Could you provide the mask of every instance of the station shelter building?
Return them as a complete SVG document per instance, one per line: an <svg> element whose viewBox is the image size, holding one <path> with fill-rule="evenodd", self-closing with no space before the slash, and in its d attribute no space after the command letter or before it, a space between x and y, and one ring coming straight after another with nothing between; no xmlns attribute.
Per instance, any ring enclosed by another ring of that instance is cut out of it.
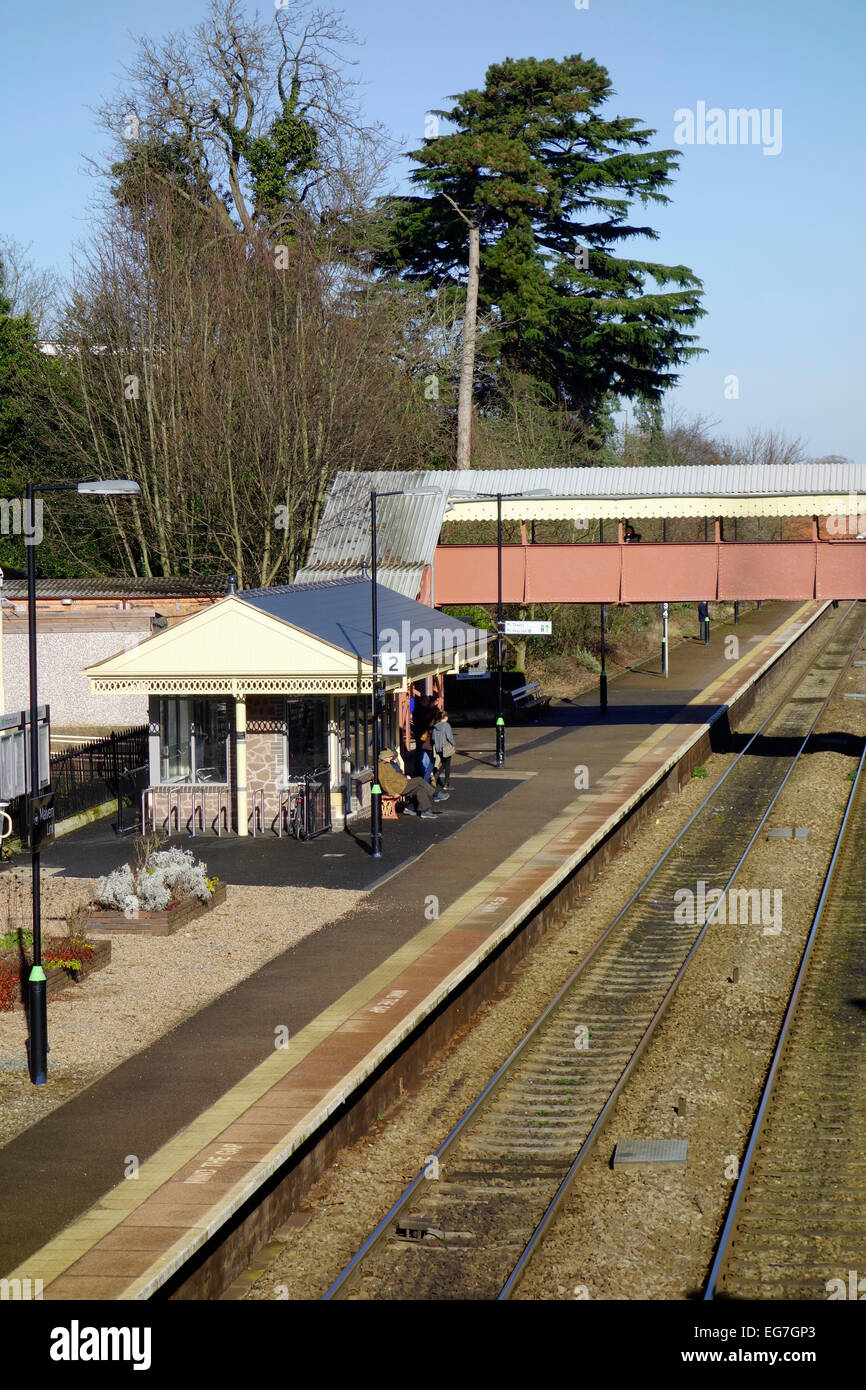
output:
<svg viewBox="0 0 866 1390"><path fill-rule="evenodd" d="M332 826L359 815L370 804L373 735L372 587L369 579L358 577L229 592L223 599L133 647L86 668L93 694L146 693L149 703L149 768L143 795L144 822L147 826L244 834L284 831L290 795L307 773L319 780ZM405 674L379 673L381 737L405 754L410 744L410 693L413 688L441 695L445 674L484 660L491 635L384 586L377 583L379 657L405 656Z"/></svg>

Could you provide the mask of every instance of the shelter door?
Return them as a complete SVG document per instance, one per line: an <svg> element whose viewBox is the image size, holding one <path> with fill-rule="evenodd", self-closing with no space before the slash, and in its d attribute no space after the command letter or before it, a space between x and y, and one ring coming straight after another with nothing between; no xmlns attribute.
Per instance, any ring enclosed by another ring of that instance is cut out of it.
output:
<svg viewBox="0 0 866 1390"><path fill-rule="evenodd" d="M304 773L329 767L328 729L328 697L302 697L288 699L286 716L288 728L288 775L293 778Z"/></svg>

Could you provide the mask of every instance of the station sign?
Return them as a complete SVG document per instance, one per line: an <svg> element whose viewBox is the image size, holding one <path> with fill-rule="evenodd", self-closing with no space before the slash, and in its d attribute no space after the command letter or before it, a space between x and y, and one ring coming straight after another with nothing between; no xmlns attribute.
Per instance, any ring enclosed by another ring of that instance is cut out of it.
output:
<svg viewBox="0 0 866 1390"><path fill-rule="evenodd" d="M379 655L380 670L383 675L392 676L407 676L407 658L405 652L386 652Z"/></svg>
<svg viewBox="0 0 866 1390"><path fill-rule="evenodd" d="M504 635L531 635L548 636L552 635L552 621L508 620L504 623Z"/></svg>
<svg viewBox="0 0 866 1390"><path fill-rule="evenodd" d="M31 850L37 849L43 840L54 837L55 829L55 821L54 792L29 799L30 846Z"/></svg>
<svg viewBox="0 0 866 1390"><path fill-rule="evenodd" d="M0 715L0 801L9 802L27 794L30 780L30 746L29 709L15 714ZM37 708L37 732L40 787L47 787L50 783L50 717L48 705Z"/></svg>

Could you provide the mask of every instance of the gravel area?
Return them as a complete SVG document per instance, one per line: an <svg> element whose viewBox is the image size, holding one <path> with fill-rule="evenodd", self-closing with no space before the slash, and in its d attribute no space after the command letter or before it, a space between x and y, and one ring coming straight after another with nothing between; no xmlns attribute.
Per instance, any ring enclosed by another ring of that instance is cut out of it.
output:
<svg viewBox="0 0 866 1390"><path fill-rule="evenodd" d="M786 845L793 878L782 882L778 857L772 861L774 880L785 891L781 937L766 937L753 928L720 927L716 940L723 965L714 957L701 965L676 1058L663 1076L659 1070L675 1026L673 1008L685 1009L685 986L634 1079L647 1094L634 1116L621 1103L613 1122L621 1136L692 1137L705 1122L708 1108L715 1107L716 1130L706 1143L707 1194L693 1178L691 1155L687 1182L671 1169L647 1176L612 1174L607 1167L613 1145L603 1138L596 1162L600 1180L675 1196L673 1206L661 1202L650 1231L640 1225L636 1211L616 1216L595 1192L591 1227L586 1209L568 1220L568 1235L553 1235L539 1257L537 1284L524 1282L522 1297L565 1299L578 1287L597 1298L683 1297L697 1285L731 1182L725 1176L725 1161L751 1117L760 1074L752 1087L739 1085L740 1065L771 1045L776 1032L765 1017L767 1004L780 1011L786 998L784 975L796 953L793 903L801 885L813 895L817 861L823 858L828 830L796 845L796 859L788 841L768 842L766 853L779 856L778 845ZM319 1298L575 968L576 964L733 761L733 754L709 759L706 779L695 779L660 809L590 887L577 911L545 937L500 990L427 1069L420 1084L340 1157L306 1195L304 1216L286 1225L275 1237L281 1251L244 1296L254 1299ZM844 803L850 760L828 753L809 757L805 784L793 785L769 823L811 825ZM747 722L755 729L781 695L779 688L759 698ZM804 653L816 650L820 640L813 634L804 639ZM681 1096L687 1098L683 1120L675 1113ZM739 985L727 983L734 966L739 966ZM708 1042L695 1046L697 1028ZM624 1277L616 1284L607 1266Z"/></svg>
<svg viewBox="0 0 866 1390"><path fill-rule="evenodd" d="M45 1086L33 1088L26 1070L26 1022L23 1009L0 1013L0 1145L128 1057L145 1048L190 1015L307 936L353 909L364 895L357 892L316 888L228 887L226 901L167 937L112 935L112 963L49 1001L49 1079ZM94 882L44 874L42 885L43 934L64 934L66 909L88 898ZM0 930L5 932L13 922L30 925L29 870L0 873Z"/></svg>
<svg viewBox="0 0 866 1390"><path fill-rule="evenodd" d="M624 1300L694 1298L703 1288L775 1042L817 902L848 788L845 758L825 752L809 758L807 767L792 776L767 824L809 826L809 840L759 840L750 857L742 886L770 886L784 895L780 936L765 935L761 927L713 923L634 1077L625 1090L614 1115L517 1294L523 1300L581 1297ZM616 1142L635 1138L688 1140L688 1157L684 1167L630 1172L610 1166Z"/></svg>

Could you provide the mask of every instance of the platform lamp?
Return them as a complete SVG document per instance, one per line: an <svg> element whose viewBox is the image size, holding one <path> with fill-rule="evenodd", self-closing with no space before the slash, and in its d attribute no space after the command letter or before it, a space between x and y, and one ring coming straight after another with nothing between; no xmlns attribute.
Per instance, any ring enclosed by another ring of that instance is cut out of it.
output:
<svg viewBox="0 0 866 1390"><path fill-rule="evenodd" d="M380 858L382 854L381 788L378 782L378 769L380 746L379 737L378 684L378 607L377 584L377 503L379 499L396 496L413 497L434 496L443 497L442 489L428 487L415 489L399 489L382 492L372 490L370 494L371 518L371 607L372 629L372 684L371 697L373 728L373 782L371 788L371 846L373 858Z"/></svg>
<svg viewBox="0 0 866 1390"><path fill-rule="evenodd" d="M129 480L91 480L77 483L37 485L29 481L25 486L26 522L29 529L27 548L29 692L30 702L30 796L28 802L28 822L32 869L32 964L28 981L29 1068L33 1085L45 1085L47 1078L47 1030L46 979L42 964L41 937L40 854L41 837L36 832L42 821L39 805L39 762L36 615L36 578L34 530L35 493L40 492L71 491L84 495L119 496L137 496L140 491L139 484Z"/></svg>
<svg viewBox="0 0 866 1390"><path fill-rule="evenodd" d="M553 497L550 489L543 488L535 490L510 493L487 493L483 492L461 493L459 498L454 494L449 500L449 505L484 500L496 500L497 506L497 708L496 735L496 766L501 769L505 763L505 725L503 707L503 690L502 675L504 623L503 619L502 566L502 500L528 500Z"/></svg>

